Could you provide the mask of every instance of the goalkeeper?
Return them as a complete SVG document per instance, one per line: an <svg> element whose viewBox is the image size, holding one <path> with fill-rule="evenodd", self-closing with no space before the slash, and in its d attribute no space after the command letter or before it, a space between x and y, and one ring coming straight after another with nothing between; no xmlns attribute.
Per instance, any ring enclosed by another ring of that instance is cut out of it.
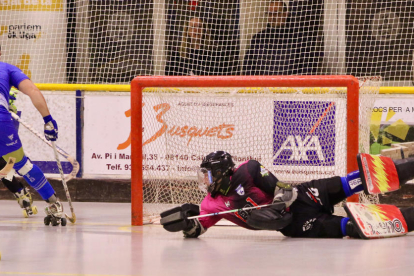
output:
<svg viewBox="0 0 414 276"><path fill-rule="evenodd" d="M44 119L45 127L45 136L47 140L55 141L58 137L58 129L56 121L51 116L45 100L41 92L27 76L17 67L8 63L0 62L0 155L3 160L0 164L0 178L5 178L13 181L13 177L15 173L23 177L30 186L36 190L49 205L45 210L47 215L50 215L60 220L63 215L63 207L56 195L54 190L40 169L28 159L24 152L17 130L14 125L9 109L10 90L12 86L16 87L20 91L30 97L33 104ZM1 55L1 47L0 49L0 57Z"/></svg>
<svg viewBox="0 0 414 276"><path fill-rule="evenodd" d="M197 237L205 232L210 227L216 224L220 219L224 218L242 227L253 230L273 230L280 231L283 235L291 237L327 238L341 238L346 236L359 238L357 227L349 218L333 215L333 206L350 196L363 190L363 187L359 171L352 172L345 177L337 176L325 179L314 180L293 186L279 182L277 178L257 161L251 160L243 163L236 168L229 153L222 151L216 151L206 156L202 163L198 172L199 186L208 193L201 203L200 210L197 205L186 204L161 213L162 223L165 229L172 232L183 231L185 237ZM404 185L406 181L414 178L414 158L395 161L395 166L399 174L400 183ZM230 210L269 204L274 203L270 207L248 210L203 217L189 220L187 217L221 212ZM400 209L408 225L408 231L414 231L414 208ZM174 217L179 219L169 219Z"/></svg>

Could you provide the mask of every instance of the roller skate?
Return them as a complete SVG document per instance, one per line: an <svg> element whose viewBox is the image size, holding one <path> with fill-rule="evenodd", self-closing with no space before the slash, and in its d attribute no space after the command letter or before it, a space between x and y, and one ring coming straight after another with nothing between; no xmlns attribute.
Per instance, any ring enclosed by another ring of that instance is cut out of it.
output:
<svg viewBox="0 0 414 276"><path fill-rule="evenodd" d="M24 217L28 219L29 215L34 215L38 213L37 207L33 205L33 200L30 192L28 188L23 188L20 192L14 193L14 195L17 199L18 203L23 210L22 211Z"/></svg>
<svg viewBox="0 0 414 276"><path fill-rule="evenodd" d="M57 201L53 203L49 203L49 206L45 208L46 215L47 215L44 219L44 224L47 225L52 224L52 226L58 226L60 223L62 226L66 226L67 221L63 212L63 206L60 201L57 200Z"/></svg>

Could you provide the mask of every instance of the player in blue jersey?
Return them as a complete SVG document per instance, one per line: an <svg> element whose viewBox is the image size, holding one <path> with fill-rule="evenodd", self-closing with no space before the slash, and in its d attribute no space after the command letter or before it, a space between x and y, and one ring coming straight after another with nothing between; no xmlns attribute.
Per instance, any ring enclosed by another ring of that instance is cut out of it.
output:
<svg viewBox="0 0 414 276"><path fill-rule="evenodd" d="M43 118L45 125L45 136L47 140L54 141L58 138L58 127L56 122L52 117L50 113L46 102L41 92L27 76L17 67L8 63L0 62L0 154L2 161L0 161L0 178L8 179L13 183L13 177L15 173L23 177L30 186L36 190L49 205L45 210L47 215L52 217L52 225L58 225L59 223L66 224L66 219L63 218L63 207L50 183L49 183L40 169L28 159L24 152L17 130L14 125L9 109L10 89L14 86L25 95L29 96L34 106ZM26 193L21 189L17 188L16 197ZM1 55L1 45L0 47L0 57Z"/></svg>
<svg viewBox="0 0 414 276"><path fill-rule="evenodd" d="M33 206L33 201L32 196L28 188L23 185L14 175L10 174L2 178L1 180L6 187L14 196L17 200L18 203L22 209L24 217L29 217L29 215L37 214L37 210L36 206ZM17 113L17 108L14 103L17 98L16 98L18 90L12 87L9 94L9 111L12 112ZM3 168L7 163L3 158L0 158L0 168Z"/></svg>

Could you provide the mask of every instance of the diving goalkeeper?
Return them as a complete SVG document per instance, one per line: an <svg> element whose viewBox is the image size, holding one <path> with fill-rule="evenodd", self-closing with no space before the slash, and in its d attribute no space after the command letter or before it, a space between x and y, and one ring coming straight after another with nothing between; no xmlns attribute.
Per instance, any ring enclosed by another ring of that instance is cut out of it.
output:
<svg viewBox="0 0 414 276"><path fill-rule="evenodd" d="M289 237L330 238L342 238L346 236L356 238L360 237L355 224L347 217L333 215L333 207L350 196L364 189L360 171L355 171L344 177L335 176L330 178L314 180L293 186L282 183L276 177L257 161L253 160L246 161L236 168L230 154L223 151L218 151L208 154L201 164L198 174L199 184L207 193L200 206L192 204L186 204L161 213L161 223L166 230L172 232L183 231L185 237L195 238L204 233L212 226L224 218L242 227L253 230L276 230ZM414 177L414 158L410 158L395 161L395 168L401 185ZM408 231L414 231L414 207L400 209L408 227ZM250 210L240 210L234 213L217 214L224 211L268 204L273 204L269 207ZM189 219L187 217L213 213L218 215Z"/></svg>

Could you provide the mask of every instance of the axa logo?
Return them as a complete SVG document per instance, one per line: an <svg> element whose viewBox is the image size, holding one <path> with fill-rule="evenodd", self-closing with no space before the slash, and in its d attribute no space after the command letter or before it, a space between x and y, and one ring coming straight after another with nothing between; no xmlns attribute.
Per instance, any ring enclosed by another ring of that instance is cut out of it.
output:
<svg viewBox="0 0 414 276"><path fill-rule="evenodd" d="M164 119L164 115L171 109L171 105L167 103L163 103L153 106L153 110L157 113L155 119L159 126L157 131L156 131L147 139L143 142L143 146L144 146L154 141L163 136L176 137L186 139L187 145L188 146L192 140L201 137L208 137L222 139L228 139L232 137L235 130L235 125L233 124L222 123L217 125L204 126L188 125L183 122L183 125L171 125L167 123ZM121 150L125 149L130 146L131 142L131 135L129 135L128 139L124 142L118 145L117 149ZM131 109L125 112L126 117L131 117ZM143 102L143 106L145 105Z"/></svg>
<svg viewBox="0 0 414 276"><path fill-rule="evenodd" d="M302 161L300 160L309 161L308 154L309 151L314 151L320 161L325 160L322 148L320 144L319 137L317 136L312 136L308 135L303 138L298 135L294 136L290 134L279 149L274 156L274 160L278 158L282 151L287 150L291 152L289 160Z"/></svg>
<svg viewBox="0 0 414 276"><path fill-rule="evenodd" d="M7 137L11 140L13 140L14 136L13 134L12 134Z"/></svg>
<svg viewBox="0 0 414 276"><path fill-rule="evenodd" d="M274 109L273 144L274 148L273 155L274 165L296 165L319 166L333 166L335 163L336 124L335 126L336 118L335 117L336 107L334 102L322 101L274 101Z"/></svg>

